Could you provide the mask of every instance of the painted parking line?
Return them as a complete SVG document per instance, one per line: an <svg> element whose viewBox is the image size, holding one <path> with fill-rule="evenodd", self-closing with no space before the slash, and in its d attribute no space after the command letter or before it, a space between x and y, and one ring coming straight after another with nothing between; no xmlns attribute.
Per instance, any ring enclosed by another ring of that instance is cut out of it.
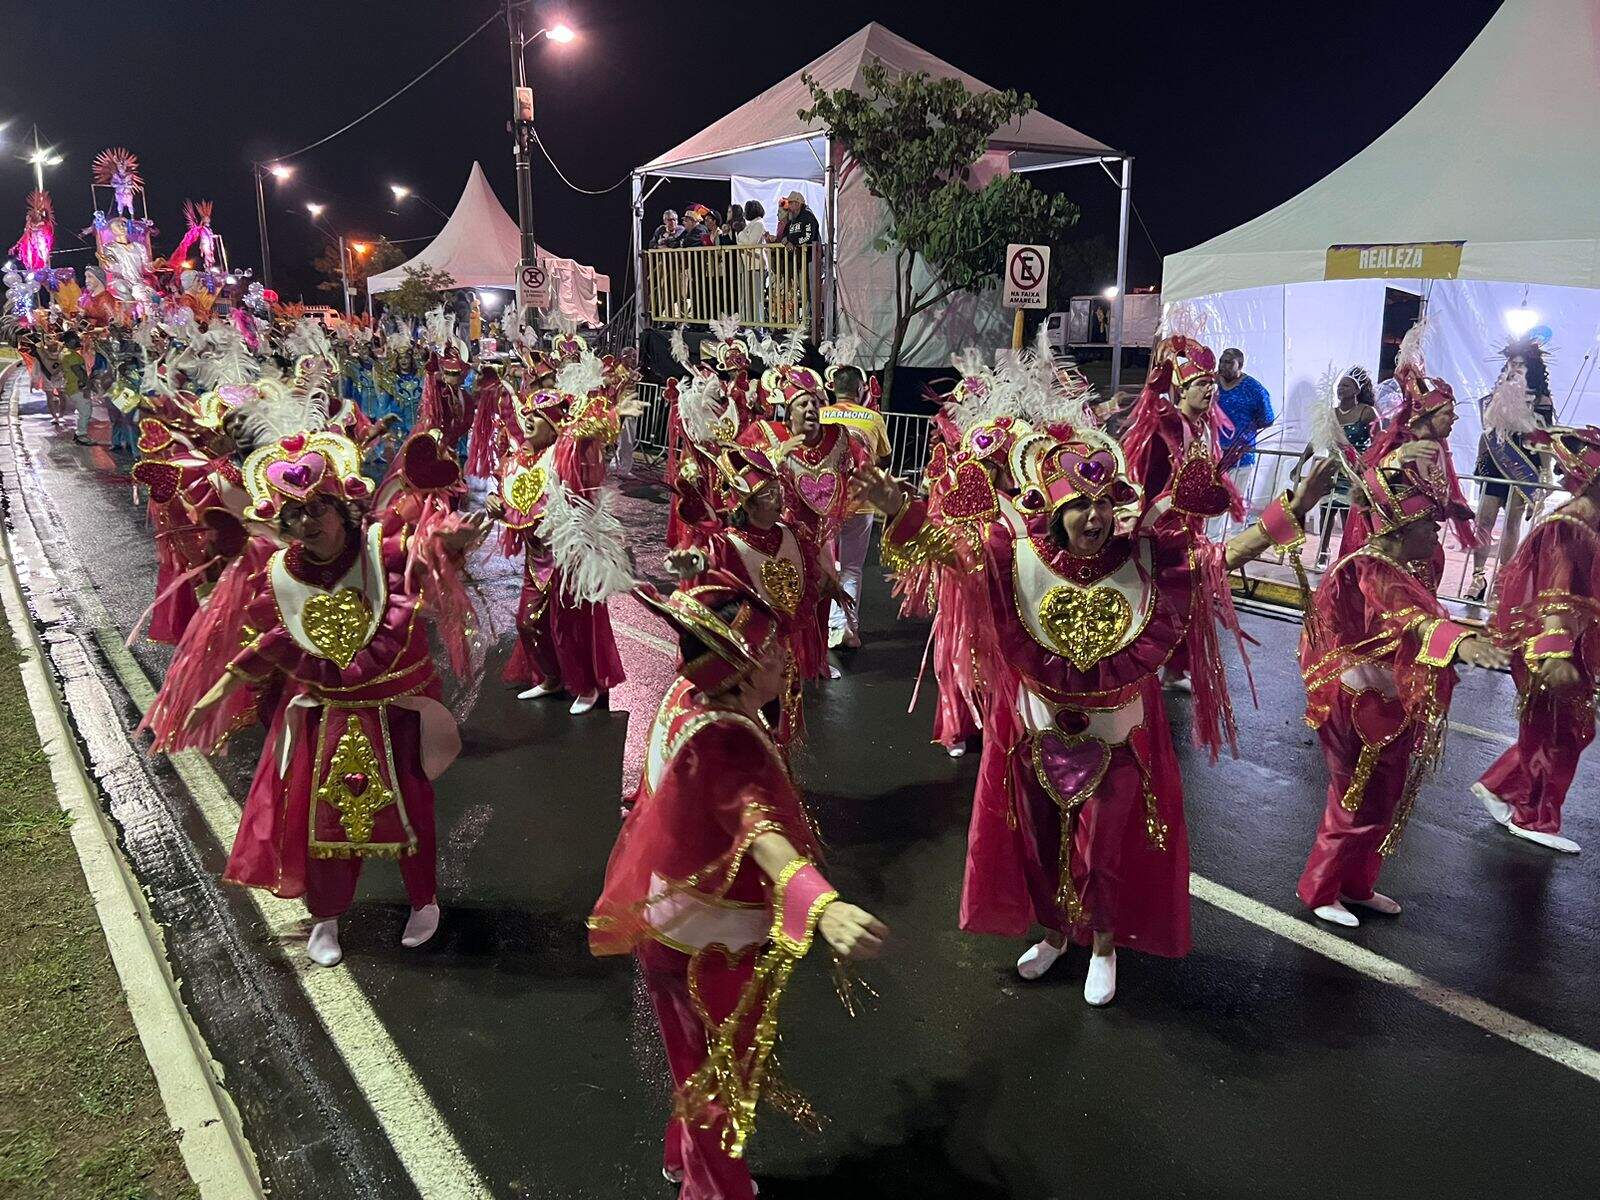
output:
<svg viewBox="0 0 1600 1200"><path fill-rule="evenodd" d="M1600 1052L1542 1027L1483 1000L1432 979L1294 915L1290 915L1201 876L1190 875L1191 895L1258 927L1368 977L1401 990L1417 1000L1557 1064L1600 1082Z"/></svg>

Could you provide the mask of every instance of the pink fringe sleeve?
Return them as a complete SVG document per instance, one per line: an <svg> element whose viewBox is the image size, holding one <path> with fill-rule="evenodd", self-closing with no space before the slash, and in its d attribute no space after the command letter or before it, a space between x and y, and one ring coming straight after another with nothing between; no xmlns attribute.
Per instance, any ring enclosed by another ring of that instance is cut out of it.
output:
<svg viewBox="0 0 1600 1200"><path fill-rule="evenodd" d="M250 687L237 688L193 727L186 728L189 717L200 701L223 676L241 649L241 631L245 628L247 611L265 584L260 574L275 547L260 537L250 542L242 555L224 570L215 588L180 640L158 695L138 727L154 733L153 751L167 753L190 748L210 752L220 746L228 736L255 718L255 698Z"/></svg>

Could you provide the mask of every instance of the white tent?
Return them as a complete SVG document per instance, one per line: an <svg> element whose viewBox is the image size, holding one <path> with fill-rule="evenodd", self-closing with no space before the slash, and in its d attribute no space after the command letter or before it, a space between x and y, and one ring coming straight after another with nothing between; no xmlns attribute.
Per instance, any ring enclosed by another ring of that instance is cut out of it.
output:
<svg viewBox="0 0 1600 1200"><path fill-rule="evenodd" d="M495 195L481 167L475 162L458 203L445 225L422 252L406 262L367 281L369 296L396 289L403 281L405 268L425 266L448 272L459 287L515 289L521 246L519 228ZM570 259L555 257L539 246L537 256L551 278L553 307L577 323L599 324L597 292L609 292L608 277Z"/></svg>
<svg viewBox="0 0 1600 1200"><path fill-rule="evenodd" d="M1164 262L1163 299L1174 300L1262 285L1321 280L1330 245L1463 241L1459 278L1600 288L1600 46L1600 14L1593 0L1508 0L1445 76L1407 115L1343 166L1275 209Z"/></svg>
<svg viewBox="0 0 1600 1200"><path fill-rule="evenodd" d="M1162 300L1199 309L1212 342L1245 348L1249 373L1262 379L1287 411L1291 435L1316 379L1329 365L1377 367L1385 289L1401 289L1425 298L1431 326L1426 348L1430 370L1449 379L1460 397L1481 397L1492 385L1513 310L1530 309L1551 332L1551 388L1567 419L1597 419L1600 391L1589 391L1600 312L1600 146L1600 11L1593 0L1508 0L1459 59L1411 111L1348 162L1279 207L1164 262ZM1329 278L1330 247L1460 242L1459 268L1427 278ZM1479 428L1475 407L1463 404L1454 440L1459 464L1474 457Z"/></svg>
<svg viewBox="0 0 1600 1200"><path fill-rule="evenodd" d="M642 228L647 176L728 181L737 194L767 195L794 187L811 195L820 184L828 261L838 266L830 274L825 327L830 334L847 325L862 336L864 351L881 355L893 324L893 262L872 248L882 224L881 209L840 147L833 147L821 123L802 121L798 114L813 102L802 76L810 74L824 90L864 87L864 66L876 58L894 73L925 72L937 78L956 78L973 92L997 90L873 22L851 37L690 138L634 170L635 266L642 295ZM1123 291L1132 158L1034 109L995 133L985 169L1022 172L1088 164L1120 164L1122 227L1118 259L1118 289ZM907 365L943 365L952 349L974 342L993 345L1010 334L994 297L945 305L912 329L902 361Z"/></svg>

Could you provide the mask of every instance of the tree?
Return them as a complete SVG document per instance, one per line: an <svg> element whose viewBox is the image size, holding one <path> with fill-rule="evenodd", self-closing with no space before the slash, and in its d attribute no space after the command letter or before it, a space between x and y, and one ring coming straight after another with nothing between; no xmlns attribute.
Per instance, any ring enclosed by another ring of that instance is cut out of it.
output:
<svg viewBox="0 0 1600 1200"><path fill-rule="evenodd" d="M443 302L445 292L456 287L456 282L448 271L439 270L425 264L419 267L407 267L402 271L403 281L398 288L385 294L386 307L398 315L418 320Z"/></svg>
<svg viewBox="0 0 1600 1200"><path fill-rule="evenodd" d="M888 224L880 250L894 253L896 277L895 324L884 375L885 397L891 392L895 371L912 319L958 292L977 292L999 279L1007 242L1056 243L1075 224L1079 210L1068 198L1041 193L1019 174L1001 176L974 190L969 172L998 128L1034 108L1031 97L1014 91L972 93L958 79L936 79L922 72L895 77L876 59L863 68L864 90L823 90L810 75L802 76L815 103L798 115L805 121L819 120L863 169L865 184L887 211Z"/></svg>
<svg viewBox="0 0 1600 1200"><path fill-rule="evenodd" d="M344 242L349 285L359 293L368 277L387 270L405 259L405 252L386 239L367 240L346 238ZM322 250L312 265L324 278L317 286L322 291L340 292L344 283L340 261L340 243L336 238L325 239Z"/></svg>

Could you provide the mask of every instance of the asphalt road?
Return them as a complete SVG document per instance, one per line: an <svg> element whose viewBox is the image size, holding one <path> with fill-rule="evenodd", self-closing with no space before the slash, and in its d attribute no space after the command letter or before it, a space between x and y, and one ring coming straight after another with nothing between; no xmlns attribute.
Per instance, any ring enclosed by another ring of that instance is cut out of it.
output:
<svg viewBox="0 0 1600 1200"><path fill-rule="evenodd" d="M805 964L783 1009L784 1074L832 1121L813 1135L768 1111L750 1153L764 1197L1066 1197L1597 1196L1600 1185L1593 1140L1600 1095L1591 1047L1600 1047L1600 828L1595 754L1580 769L1565 831L1592 849L1574 860L1511 840L1488 822L1467 789L1513 730L1509 679L1476 673L1456 693L1451 742L1381 886L1407 909L1340 937L1425 982L1407 987L1350 968L1286 935L1307 919L1292 893L1322 802L1325 779L1291 657L1295 626L1251 615L1260 709L1240 704L1241 759L1215 765L1182 751L1195 876L1245 898L1248 919L1196 900L1194 954L1178 962L1122 954L1116 1004L1092 1011L1081 1000L1081 950L1037 984L1021 983L1011 966L1024 943L960 934L955 918L976 755L954 762L929 743L930 703L905 711L927 629L898 620L875 571L864 606L866 646L807 698L811 739L798 770L831 851L830 878L893 928L893 947L863 973L878 994L854 1020L842 1011L821 961ZM657 1172L669 1083L632 963L591 959L582 931L617 826L619 792L670 669L658 627L634 604L615 610L631 680L607 711L572 720L560 705L519 703L496 679L510 647L515 570L486 560L479 571L498 634L481 688L461 696L466 753L438 784L443 929L420 953L397 946L406 907L397 872L372 863L343 931L347 971L392 1045L395 1086L420 1088L492 1197L623 1198L671 1195ZM147 884L191 1003L279 1197L407 1197L408 1125L374 1114L397 1106L358 1084L350 1031L307 1002L298 946L278 943L238 890L215 887L223 854L175 774L151 764L134 807L125 772L107 780L129 854ZM121 462L25 415L23 460L6 474L8 507L26 503L88 634L98 606L124 634L154 594L150 536ZM642 572L659 562L660 488L627 487ZM218 771L238 796L256 747L242 745ZM139 664L158 678L165 652L142 646ZM1462 1019L1480 1001L1513 1018ZM1550 1054L1525 1048L1545 1032L1558 1036ZM1189 701L1170 700L1182 741ZM474 1194L467 1178L430 1195Z"/></svg>

